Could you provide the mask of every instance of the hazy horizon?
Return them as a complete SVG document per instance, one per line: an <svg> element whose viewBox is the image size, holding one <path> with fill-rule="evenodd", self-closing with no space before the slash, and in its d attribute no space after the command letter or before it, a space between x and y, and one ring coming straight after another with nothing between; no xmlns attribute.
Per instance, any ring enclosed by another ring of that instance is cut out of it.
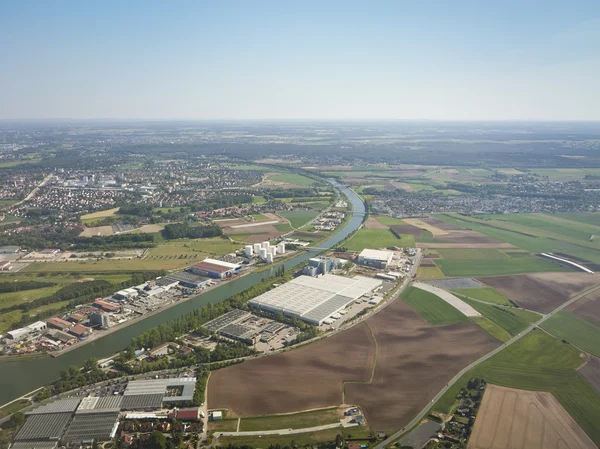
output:
<svg viewBox="0 0 600 449"><path fill-rule="evenodd" d="M429 0L417 4L406 2L319 2L283 3L272 1L249 3L240 1L163 3L159 2L59 2L5 3L0 20L0 59L4 68L0 73L0 120L16 120L285 121L592 122L600 121L600 6L597 1L512 1L491 3L467 0L450 4L442 0Z"/></svg>

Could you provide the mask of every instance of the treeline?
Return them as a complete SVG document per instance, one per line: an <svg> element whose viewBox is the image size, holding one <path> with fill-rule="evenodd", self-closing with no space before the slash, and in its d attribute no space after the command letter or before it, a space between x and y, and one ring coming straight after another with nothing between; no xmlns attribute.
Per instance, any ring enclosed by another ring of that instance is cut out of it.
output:
<svg viewBox="0 0 600 449"><path fill-rule="evenodd" d="M196 371L196 381L195 390L193 396L193 402L192 400L194 406L199 406L203 404L205 400L205 394L208 378L210 371L208 368L203 366L204 367L199 367Z"/></svg>
<svg viewBox="0 0 600 449"><path fill-rule="evenodd" d="M285 342L285 347L290 346L306 341L310 340L319 336L319 331L317 327L312 326L300 333L293 339Z"/></svg>
<svg viewBox="0 0 600 449"><path fill-rule="evenodd" d="M121 205L117 214L122 215L133 215L141 217L151 217L153 214L153 206L144 204L124 204Z"/></svg>
<svg viewBox="0 0 600 449"><path fill-rule="evenodd" d="M311 197L318 196L318 190L311 188L294 188L290 189L271 189L265 192L265 195L274 198L307 197Z"/></svg>
<svg viewBox="0 0 600 449"><path fill-rule="evenodd" d="M50 287L56 285L56 284L52 282L34 281L16 281L12 282L0 282L0 293L18 292L21 291Z"/></svg>
<svg viewBox="0 0 600 449"><path fill-rule="evenodd" d="M92 358L85 361L82 370L72 365L68 370L60 372L60 380L51 385L44 387L35 397L36 402L44 400L61 393L119 376L118 374L111 371L106 372L98 368L98 359Z"/></svg>
<svg viewBox="0 0 600 449"><path fill-rule="evenodd" d="M216 198L208 200L203 204L199 210L211 210L225 208L242 204L252 203L253 199L253 195L247 194L243 194L239 195L230 195L220 196ZM192 210L194 209L192 206Z"/></svg>
<svg viewBox="0 0 600 449"><path fill-rule="evenodd" d="M109 236L79 237L73 239L71 249L74 250L97 250L101 251L108 250L116 250L128 248L148 248L156 246L156 242L151 234L140 234L126 233Z"/></svg>
<svg viewBox="0 0 600 449"><path fill-rule="evenodd" d="M206 238L217 237L223 235L222 229L215 225L205 226L191 226L186 222L182 223L167 224L162 232L162 237L168 240L173 239L188 238L192 239L199 238Z"/></svg>

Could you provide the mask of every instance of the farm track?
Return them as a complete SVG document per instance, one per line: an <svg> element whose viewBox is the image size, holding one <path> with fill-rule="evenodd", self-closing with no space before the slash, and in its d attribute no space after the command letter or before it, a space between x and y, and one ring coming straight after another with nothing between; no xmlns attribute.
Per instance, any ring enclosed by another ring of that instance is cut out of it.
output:
<svg viewBox="0 0 600 449"><path fill-rule="evenodd" d="M451 380L434 398L431 403L426 406L413 420L400 430L395 433L385 440L379 443L374 449L383 449L389 444L400 438L406 431L419 423L429 412L431 408L446 392L452 386L465 374L472 369L521 339L535 328L539 328L541 324L553 315L579 300L587 295L596 291L600 290L600 283L578 294L566 302L562 304L536 322L532 324L522 332L503 344L464 368L458 373Z"/></svg>

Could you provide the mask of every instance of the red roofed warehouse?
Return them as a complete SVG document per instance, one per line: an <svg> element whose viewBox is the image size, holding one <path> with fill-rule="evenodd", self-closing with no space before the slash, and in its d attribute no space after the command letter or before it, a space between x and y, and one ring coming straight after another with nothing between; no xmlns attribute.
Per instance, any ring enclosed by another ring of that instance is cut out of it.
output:
<svg viewBox="0 0 600 449"><path fill-rule="evenodd" d="M193 273L202 276L206 276L214 278L221 278L228 277L240 271L241 269L241 265L221 261L208 258L203 261L192 266L189 270Z"/></svg>
<svg viewBox="0 0 600 449"><path fill-rule="evenodd" d="M63 330L67 329L73 325L73 323L67 321L57 317L53 317L47 320L48 327L49 326L50 326L60 330Z"/></svg>

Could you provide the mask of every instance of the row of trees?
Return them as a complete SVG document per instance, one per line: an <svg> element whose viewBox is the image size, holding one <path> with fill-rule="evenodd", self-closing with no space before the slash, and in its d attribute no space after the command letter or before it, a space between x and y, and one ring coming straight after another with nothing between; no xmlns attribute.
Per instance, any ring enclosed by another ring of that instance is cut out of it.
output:
<svg viewBox="0 0 600 449"><path fill-rule="evenodd" d="M205 226L190 226L188 222L184 222L182 223L167 224L162 232L162 237L168 240L173 239L189 238L191 239L200 238L208 238L222 236L223 234L222 229L215 225Z"/></svg>
<svg viewBox="0 0 600 449"><path fill-rule="evenodd" d="M12 282L0 282L0 293L18 292L21 291L37 289L55 286L56 284L52 282L36 281L14 281Z"/></svg>

